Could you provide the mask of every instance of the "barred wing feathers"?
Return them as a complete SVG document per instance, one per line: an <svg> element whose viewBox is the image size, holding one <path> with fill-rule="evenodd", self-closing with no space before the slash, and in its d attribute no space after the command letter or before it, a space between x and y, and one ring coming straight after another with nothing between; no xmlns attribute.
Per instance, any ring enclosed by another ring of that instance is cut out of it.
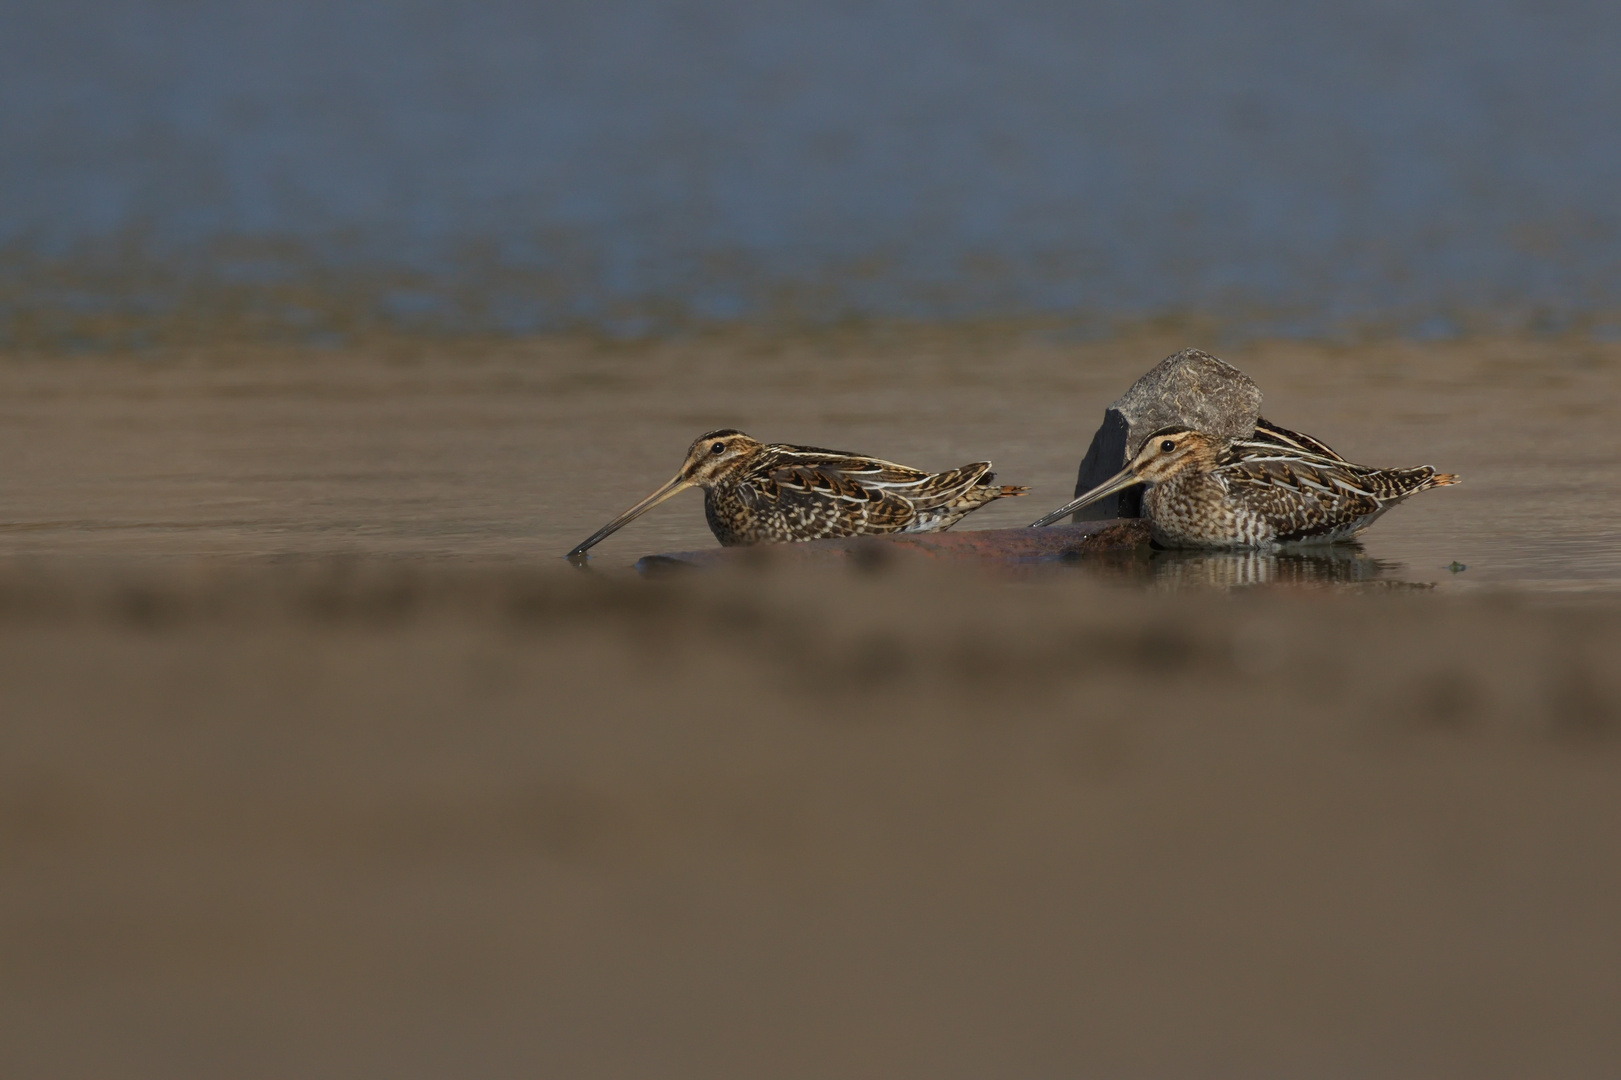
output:
<svg viewBox="0 0 1621 1080"><path fill-rule="evenodd" d="M1022 487L994 487L990 462L978 462L935 475L889 461L816 448L772 446L762 457L745 487L751 490L744 498L769 501L800 530L827 537L902 531L927 531L948 528L967 513L994 498L1024 493Z"/></svg>
<svg viewBox="0 0 1621 1080"><path fill-rule="evenodd" d="M1235 447L1252 448L1259 452L1276 451L1292 452L1300 456L1320 458L1332 462L1346 462L1344 458L1326 444L1311 436L1276 425L1262 418L1258 418L1253 435L1248 439L1235 442Z"/></svg>
<svg viewBox="0 0 1621 1080"><path fill-rule="evenodd" d="M1278 541L1300 540L1327 534L1347 535L1366 527L1378 516L1417 491L1458 482L1452 474L1438 474L1429 466L1404 469L1379 469L1297 452L1266 453L1237 443L1214 472L1239 510L1271 521Z"/></svg>

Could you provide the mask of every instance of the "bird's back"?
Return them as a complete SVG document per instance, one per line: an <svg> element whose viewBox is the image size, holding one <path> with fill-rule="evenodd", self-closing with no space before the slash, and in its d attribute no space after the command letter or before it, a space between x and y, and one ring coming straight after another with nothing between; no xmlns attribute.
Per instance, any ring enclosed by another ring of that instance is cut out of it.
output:
<svg viewBox="0 0 1621 1080"><path fill-rule="evenodd" d="M991 486L990 462L978 462L942 473L932 474L887 460L823 448L776 444L766 446L738 476L706 493L706 511L713 531L723 544L780 542L906 531L935 531L948 528L968 513L995 498L1024 493L1024 488Z"/></svg>

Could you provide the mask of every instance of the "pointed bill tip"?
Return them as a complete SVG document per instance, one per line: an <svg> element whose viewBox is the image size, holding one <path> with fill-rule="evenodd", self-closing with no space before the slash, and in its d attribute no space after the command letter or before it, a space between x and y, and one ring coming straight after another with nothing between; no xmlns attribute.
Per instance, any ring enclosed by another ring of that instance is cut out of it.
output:
<svg viewBox="0 0 1621 1080"><path fill-rule="evenodd" d="M1129 467L1100 485L1069 502L1032 523L1031 528L1045 527L1074 512L1098 500L1141 482Z"/></svg>
<svg viewBox="0 0 1621 1080"><path fill-rule="evenodd" d="M628 523L685 488L694 486L694 482L678 475L640 502L615 518L585 540L569 551L565 558L572 562L582 561L589 549Z"/></svg>
<svg viewBox="0 0 1621 1080"><path fill-rule="evenodd" d="M1080 507L1081 500L1077 499L1042 517L1031 524L1029 528L1045 527L1072 513Z"/></svg>

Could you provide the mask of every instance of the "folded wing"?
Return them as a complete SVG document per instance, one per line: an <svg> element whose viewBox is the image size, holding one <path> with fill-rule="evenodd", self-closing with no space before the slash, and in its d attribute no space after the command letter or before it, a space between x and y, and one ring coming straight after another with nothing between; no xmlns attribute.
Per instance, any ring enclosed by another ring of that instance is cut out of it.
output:
<svg viewBox="0 0 1621 1080"><path fill-rule="evenodd" d="M948 528L972 510L996 498L1023 493L1024 488L994 487L990 462L977 462L935 475L884 460L795 447L775 452L752 484L752 497L769 503L802 535L830 537L910 531L932 531Z"/></svg>

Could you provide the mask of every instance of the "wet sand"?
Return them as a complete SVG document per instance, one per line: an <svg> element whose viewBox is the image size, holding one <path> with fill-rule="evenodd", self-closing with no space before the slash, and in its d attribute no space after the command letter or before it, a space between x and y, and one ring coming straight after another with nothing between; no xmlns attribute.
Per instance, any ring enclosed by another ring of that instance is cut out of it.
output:
<svg viewBox="0 0 1621 1080"><path fill-rule="evenodd" d="M1612 414L1621 348L1541 342L1218 349L1267 388L1267 416L1322 436L1350 456L1457 469L1467 482L1397 509L1355 550L1324 560L1159 555L999 577L900 563L821 573L767 566L642 580L625 569L638 555L710 544L693 498L616 535L584 573L554 557L668 475L694 431L717 424L944 464L986 456L1038 494L984 510L980 526L1019 524L1066 497L1076 458L1107 400L1184 338L1067 346L1021 332L867 331L859 335L630 346L561 342L123 357L12 357L2 364L0 533L0 1073L11 1076L193 1076L1609 1076L1620 1070L1621 672Z"/></svg>

